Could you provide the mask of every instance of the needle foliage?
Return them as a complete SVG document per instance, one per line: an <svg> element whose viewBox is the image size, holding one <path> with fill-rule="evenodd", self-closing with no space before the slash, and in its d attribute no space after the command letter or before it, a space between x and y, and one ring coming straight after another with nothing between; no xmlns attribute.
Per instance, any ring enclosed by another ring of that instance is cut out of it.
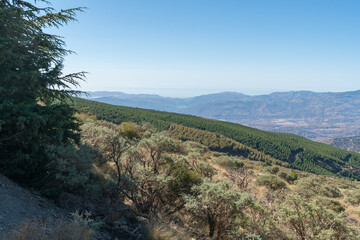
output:
<svg viewBox="0 0 360 240"><path fill-rule="evenodd" d="M18 179L27 180L37 180L44 174L44 167L47 162L44 152L49 144L62 145L77 140L78 136L74 132L78 127L73 121L73 110L64 100L80 92L70 89L79 85L79 80L84 79L86 73L82 72L65 75L62 73L64 56L72 52L65 48L65 43L60 36L46 33L46 29L50 27L60 27L74 20L77 12L82 11L82 8L67 9L57 12L45 1L0 0L0 7L0 171ZM40 4L46 7L38 7Z"/></svg>

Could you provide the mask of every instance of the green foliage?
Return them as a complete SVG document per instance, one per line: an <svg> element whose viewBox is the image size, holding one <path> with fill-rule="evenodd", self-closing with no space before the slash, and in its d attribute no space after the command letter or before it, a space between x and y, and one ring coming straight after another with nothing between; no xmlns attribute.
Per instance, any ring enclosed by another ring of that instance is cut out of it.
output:
<svg viewBox="0 0 360 240"><path fill-rule="evenodd" d="M168 130L171 135L184 141L189 140L198 142L209 147L210 150L230 153L231 155L240 156L253 160L274 162L278 162L278 161L263 153L245 145L224 136L220 134L183 126L184 125L171 124Z"/></svg>
<svg viewBox="0 0 360 240"><path fill-rule="evenodd" d="M155 174L159 172L159 168L163 165L167 164L170 159L165 157L167 153L182 153L183 149L179 143L171 138L167 136L163 133L156 133L151 135L151 137L142 139L138 144L142 151L143 155L142 161L145 166L149 167L153 170Z"/></svg>
<svg viewBox="0 0 360 240"><path fill-rule="evenodd" d="M97 182L94 166L95 159L102 158L102 154L89 146L83 145L76 146L72 145L66 146L52 146L48 147L47 152L50 162L47 166L47 169L50 177L54 175L54 179L47 179L46 186L50 188L52 187L64 191L80 193L88 193L89 197L99 195L101 190Z"/></svg>
<svg viewBox="0 0 360 240"><path fill-rule="evenodd" d="M298 179L297 175L293 169L291 172L291 175L290 175L294 182L295 181Z"/></svg>
<svg viewBox="0 0 360 240"><path fill-rule="evenodd" d="M294 170L291 170L291 172L289 175L287 172L283 171L279 172L278 175L279 177L289 183L293 183L298 179L297 175Z"/></svg>
<svg viewBox="0 0 360 240"><path fill-rule="evenodd" d="M168 174L172 174L170 175L174 177L172 179L169 183L169 189L168 194L170 198L174 198L174 200L175 200L180 197L184 194L190 194L192 193L191 188L195 185L197 185L201 183L202 177L200 173L199 172L189 168L189 166L182 160L178 160L174 162L174 163L170 165L168 171L167 169Z"/></svg>
<svg viewBox="0 0 360 240"><path fill-rule="evenodd" d="M134 108L117 106L80 99L74 99L74 104L77 109L85 107L90 107L86 110L95 114L100 118L117 123L132 121L139 124L143 122L149 122L157 128L161 130L168 130L179 139L197 141L208 146L212 149L246 157L251 159L264 161L270 164L274 163L313 173L332 176L338 175L356 179L360 179L360 175L358 170L360 167L360 154L340 149L324 144L311 141L305 138L290 134L267 132L243 126L238 124L207 119L193 116L164 112ZM354 170L343 170L349 166Z"/></svg>
<svg viewBox="0 0 360 240"><path fill-rule="evenodd" d="M347 196L348 196L345 200L345 202L351 205L360 205L360 190L358 189L354 189L356 190L349 191L347 192Z"/></svg>
<svg viewBox="0 0 360 240"><path fill-rule="evenodd" d="M306 198L309 198L318 195L327 197L336 198L343 197L343 196L340 190L333 184L328 184L325 182L316 177L308 177L306 178L302 178L296 182L296 192L300 194L302 196Z"/></svg>
<svg viewBox="0 0 360 240"><path fill-rule="evenodd" d="M220 166L228 169L232 169L235 170L240 168L244 166L244 163L237 158L233 157L226 156L222 156L214 159L213 162Z"/></svg>
<svg viewBox="0 0 360 240"><path fill-rule="evenodd" d="M210 164L209 164L202 161L198 161L195 166L196 170L204 177L212 179L211 178L218 173L217 172Z"/></svg>
<svg viewBox="0 0 360 240"><path fill-rule="evenodd" d="M0 171L4 172L8 175L22 181L35 182L41 180L45 175L46 171L45 167L49 160L46 156L45 152L48 145L55 145L68 144L73 141L78 142L79 137L74 131L79 129L72 116L73 112L68 106L64 105L41 106L36 104L20 104L6 103L0 107L0 117L6 119L0 134L0 150L1 154L0 167Z"/></svg>
<svg viewBox="0 0 360 240"><path fill-rule="evenodd" d="M278 191L284 189L286 189L286 183L277 177L273 175L262 175L258 177L257 177L255 181L255 184L259 186L264 186L274 191Z"/></svg>
<svg viewBox="0 0 360 240"><path fill-rule="evenodd" d="M354 227L351 223L347 222L343 213L338 213L324 206L319 199L314 199L310 201L300 196L294 195L288 195L285 201L278 206L277 213L280 223L285 225L288 238L293 239L317 239L321 240L334 239L359 239L356 231Z"/></svg>
<svg viewBox="0 0 360 240"><path fill-rule="evenodd" d="M331 199L330 199L326 197L317 197L317 204L320 204L325 207L337 213L342 213L346 210L345 209L340 203L341 202Z"/></svg>
<svg viewBox="0 0 360 240"><path fill-rule="evenodd" d="M45 27L50 26L58 27L74 20L75 13L81 9L69 9L56 13L51 7L39 8L27 1L14 1L2 0L0 4L0 117L0 152L1 156L0 165L0 170L22 182L31 183L37 182L45 176L44 166L48 163L45 153L46 145L52 145L67 144L72 141L78 139L74 131L78 130L78 126L73 121L73 110L65 103L61 101L66 98L79 92L68 89L72 86L77 86L79 81L84 77L84 73L78 73L62 76L62 58L70 52L64 48L65 44L59 36L52 34L48 34L43 31Z"/></svg>
<svg viewBox="0 0 360 240"><path fill-rule="evenodd" d="M190 212L193 218L200 223L207 224L209 229L209 236L218 239L227 239L229 231L237 230L240 227L238 219L244 217L243 211L247 207L252 205L253 201L250 195L239 191L231 186L230 182L222 181L213 182L205 178L201 184L193 187L193 191L197 193L196 195L185 195L184 197L186 202L185 209Z"/></svg>
<svg viewBox="0 0 360 240"><path fill-rule="evenodd" d="M275 166L270 169L270 173L275 174L273 175L277 175L277 174L279 171L279 167Z"/></svg>
<svg viewBox="0 0 360 240"><path fill-rule="evenodd" d="M120 131L128 138L132 140L135 139L139 139L141 138L140 127L135 124L136 123L128 122L122 122L120 126Z"/></svg>

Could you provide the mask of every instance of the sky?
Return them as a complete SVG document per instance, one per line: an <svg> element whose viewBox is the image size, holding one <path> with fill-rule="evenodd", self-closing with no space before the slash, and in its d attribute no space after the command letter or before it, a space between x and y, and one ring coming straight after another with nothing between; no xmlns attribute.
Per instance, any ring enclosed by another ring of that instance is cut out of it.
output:
<svg viewBox="0 0 360 240"><path fill-rule="evenodd" d="M64 37L68 49L77 52L65 58L65 73L84 71L89 72L86 82L81 84L81 89L87 91L120 91L130 93L149 93L175 97L185 97L225 91L240 92L253 95L270 93L276 91L286 91L307 90L319 92L334 92L360 90L360 0L354 0L120 0L52 0L53 7L57 10L81 6L87 7L84 13L77 14L78 21L59 29L48 29L47 31Z"/></svg>

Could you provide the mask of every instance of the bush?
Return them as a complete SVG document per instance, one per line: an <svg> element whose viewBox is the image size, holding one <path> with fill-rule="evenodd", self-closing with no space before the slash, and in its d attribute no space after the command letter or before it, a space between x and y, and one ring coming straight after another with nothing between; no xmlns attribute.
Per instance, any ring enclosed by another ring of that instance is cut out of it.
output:
<svg viewBox="0 0 360 240"><path fill-rule="evenodd" d="M358 239L358 233L353 225L345 219L345 215L343 213L339 213L329 208L326 203L324 204L322 199L315 198L311 201L300 196L296 195L288 195L285 200L280 203L277 209L276 215L279 217L279 224L283 224L289 239L316 239L320 240L337 239Z"/></svg>
<svg viewBox="0 0 360 240"><path fill-rule="evenodd" d="M258 177L257 177L255 181L255 184L259 186L264 186L271 190L276 191L281 190L286 188L286 183L277 177L273 175L263 175Z"/></svg>
<svg viewBox="0 0 360 240"><path fill-rule="evenodd" d="M51 162L47 167L51 177L52 177L54 182L51 184L56 186L57 189L61 189L67 191L78 192L76 193L83 192L87 189L93 189L97 187L90 186L91 182L91 178L95 176L95 172L93 164L95 159L101 158L101 154L97 151L89 146L83 145L76 146L74 145L70 145L68 146L52 146L47 149L47 154ZM50 183L48 181L47 185Z"/></svg>
<svg viewBox="0 0 360 240"><path fill-rule="evenodd" d="M280 171L282 172L279 172L278 176L282 179L286 181L287 180L289 175L285 172L284 171Z"/></svg>
<svg viewBox="0 0 360 240"><path fill-rule="evenodd" d="M280 172L279 172L278 176L282 179L289 183L293 183L296 179L287 173L283 171L282 171ZM296 177L297 179L297 176Z"/></svg>
<svg viewBox="0 0 360 240"><path fill-rule="evenodd" d="M169 172L170 170L172 178L169 182L169 189L168 193L169 197L174 199L175 200L184 194L190 194L191 192L191 188L195 185L197 185L201 183L201 181L202 177L200 173L191 169L189 169L186 165L181 163L182 162L178 162L174 164L172 164L169 168Z"/></svg>
<svg viewBox="0 0 360 240"><path fill-rule="evenodd" d="M217 174L217 170L214 169L211 165L206 163L202 161L200 161L196 163L196 170L203 176L211 179L213 176Z"/></svg>
<svg viewBox="0 0 360 240"><path fill-rule="evenodd" d="M141 137L141 130L139 126L132 122L122 122L120 126L120 131L128 138L132 140L133 139L140 139Z"/></svg>
<svg viewBox="0 0 360 240"><path fill-rule="evenodd" d="M345 202L352 205L359 205L360 203L360 190L356 189L352 191L349 191L347 192L348 198L345 199Z"/></svg>
<svg viewBox="0 0 360 240"><path fill-rule="evenodd" d="M235 170L240 168L244 166L244 163L240 160L238 158L226 156L222 156L217 158L213 161L217 164L222 167L230 169L234 169Z"/></svg>
<svg viewBox="0 0 360 240"><path fill-rule="evenodd" d="M325 182L320 180L320 178L316 177L309 177L305 178L301 178L301 179L297 181L297 186L295 190L297 192L302 196L308 198L319 195L320 196L330 197L332 198L343 197L342 193L341 192L336 186L328 184Z"/></svg>
<svg viewBox="0 0 360 240"><path fill-rule="evenodd" d="M279 167L275 166L270 169L270 173L275 174L273 175L277 175L277 174L279 171Z"/></svg>
<svg viewBox="0 0 360 240"><path fill-rule="evenodd" d="M226 181L221 181L213 182L208 179L204 179L202 183L198 186L194 186L193 190L197 195L185 195L185 209L190 213L194 220L207 225L209 229L209 237L217 236L217 239L227 239L227 236L230 231L238 230L241 221L237 221L244 215L243 210L248 206L253 205L253 200L249 195L238 190L232 187L230 183Z"/></svg>
<svg viewBox="0 0 360 240"><path fill-rule="evenodd" d="M326 197L317 197L317 203L320 204L325 207L328 208L333 211L337 213L341 213L345 211L345 208L342 206L341 206L340 202L332 199L330 199Z"/></svg>

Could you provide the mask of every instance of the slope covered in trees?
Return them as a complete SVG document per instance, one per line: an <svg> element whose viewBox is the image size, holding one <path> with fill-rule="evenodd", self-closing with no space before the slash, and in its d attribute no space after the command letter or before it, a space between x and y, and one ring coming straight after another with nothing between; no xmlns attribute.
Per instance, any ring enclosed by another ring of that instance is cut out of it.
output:
<svg viewBox="0 0 360 240"><path fill-rule="evenodd" d="M330 175L338 175L356 179L360 179L360 154L343 150L320 143L314 142L305 138L290 134L267 132L237 124L227 122L208 119L187 115L135 108L116 106L82 99L74 98L74 106L79 110L93 113L100 119L110 121L118 124L122 122L131 121L139 124L147 121L160 130L168 130L173 123L184 126L218 134L261 152L285 163L290 167L297 169L319 174ZM224 147L220 150L233 155L233 152ZM178 137L182 138L178 132Z"/></svg>

